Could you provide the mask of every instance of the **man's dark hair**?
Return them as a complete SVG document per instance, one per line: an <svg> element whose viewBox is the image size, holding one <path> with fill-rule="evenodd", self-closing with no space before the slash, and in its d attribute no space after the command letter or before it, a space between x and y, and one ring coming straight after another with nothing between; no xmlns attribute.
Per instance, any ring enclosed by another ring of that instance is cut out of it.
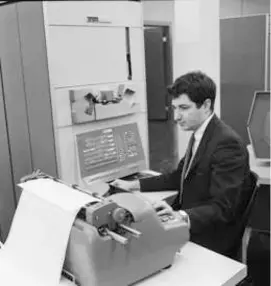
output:
<svg viewBox="0 0 271 286"><path fill-rule="evenodd" d="M174 98L178 98L182 94L187 94L191 101L196 103L197 108L201 107L205 100L210 98L211 102L211 106L210 107L213 112L216 93L216 86L213 80L205 74L199 71L194 72L190 72L179 77L175 81L172 85L168 87L168 91L170 95Z"/></svg>

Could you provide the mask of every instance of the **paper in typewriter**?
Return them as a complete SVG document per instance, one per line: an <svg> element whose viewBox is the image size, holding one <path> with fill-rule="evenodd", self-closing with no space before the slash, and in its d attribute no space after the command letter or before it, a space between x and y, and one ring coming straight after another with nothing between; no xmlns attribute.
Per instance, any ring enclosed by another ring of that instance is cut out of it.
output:
<svg viewBox="0 0 271 286"><path fill-rule="evenodd" d="M72 225L77 214L81 207L90 202L99 200L91 196L49 179L38 179L19 184L23 189L7 240L0 252L0 285L11 286L57 286L60 282L61 272L65 257L66 249Z"/></svg>

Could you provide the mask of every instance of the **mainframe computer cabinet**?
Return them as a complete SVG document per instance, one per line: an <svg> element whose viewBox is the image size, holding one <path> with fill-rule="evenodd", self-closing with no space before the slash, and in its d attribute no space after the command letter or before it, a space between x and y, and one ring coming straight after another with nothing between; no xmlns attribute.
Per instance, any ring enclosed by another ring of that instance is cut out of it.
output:
<svg viewBox="0 0 271 286"><path fill-rule="evenodd" d="M0 141L0 180L1 184L0 195L0 224L2 232L2 241L6 238L21 191L17 186L21 177L37 169L71 183L81 184L75 145L75 135L83 132L130 122L137 122L138 124L148 168L148 137L146 96L143 22L142 3L132 1L25 1L14 3L5 3L0 6ZM75 125L72 121L69 97L71 90L82 90L90 88L111 87L120 84L127 85L136 91L136 108L128 114L113 114L111 119L106 112L95 121Z"/></svg>

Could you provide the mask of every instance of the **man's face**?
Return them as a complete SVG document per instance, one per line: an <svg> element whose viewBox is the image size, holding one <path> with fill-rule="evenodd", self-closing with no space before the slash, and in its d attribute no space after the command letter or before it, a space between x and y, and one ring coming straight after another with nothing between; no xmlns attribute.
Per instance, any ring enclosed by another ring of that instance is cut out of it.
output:
<svg viewBox="0 0 271 286"><path fill-rule="evenodd" d="M186 95L188 94L181 94L179 97L172 100L172 104L174 111L174 118L178 123L182 130L189 131L195 131L204 121L208 116L210 113L209 104L210 104L209 100L206 100L204 104L199 108L197 108L196 103L190 100L190 98Z"/></svg>

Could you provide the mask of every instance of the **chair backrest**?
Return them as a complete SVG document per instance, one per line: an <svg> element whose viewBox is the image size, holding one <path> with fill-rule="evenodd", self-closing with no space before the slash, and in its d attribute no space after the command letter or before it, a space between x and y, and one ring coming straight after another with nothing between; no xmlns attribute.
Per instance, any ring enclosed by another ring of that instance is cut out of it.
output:
<svg viewBox="0 0 271 286"><path fill-rule="evenodd" d="M259 188L259 178L257 174L255 172L251 171L250 172L250 187L249 187L251 191L250 197L249 199L246 207L241 220L241 225L243 225L243 232L246 226L247 226L252 209L254 204L258 188Z"/></svg>
<svg viewBox="0 0 271 286"><path fill-rule="evenodd" d="M249 221L250 215L253 208L253 207L259 186L259 179L258 175L254 172L250 170L250 175L249 186L245 187L249 189L243 190L248 192L248 198L246 199L246 203L243 210L241 215L241 219L238 222L238 227L236 236L236 240L233 247L230 252L230 257L239 260L238 257L242 242L242 238L245 231L245 229Z"/></svg>

